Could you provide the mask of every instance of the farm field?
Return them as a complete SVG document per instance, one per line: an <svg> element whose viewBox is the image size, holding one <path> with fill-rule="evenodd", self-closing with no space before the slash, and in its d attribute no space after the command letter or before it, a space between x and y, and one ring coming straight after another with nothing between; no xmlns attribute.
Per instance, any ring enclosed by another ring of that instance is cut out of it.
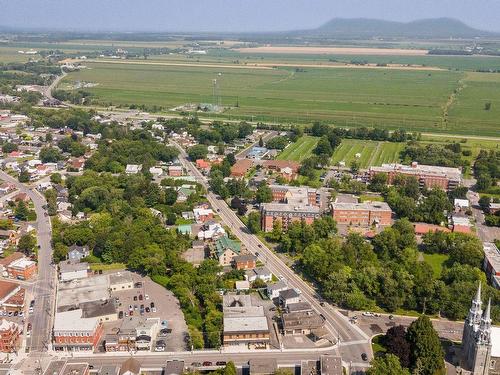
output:
<svg viewBox="0 0 500 375"><path fill-rule="evenodd" d="M296 143L291 144L280 153L277 158L279 160L288 160L300 162L310 156L312 152L316 146L318 141L318 137L308 136L303 136L295 142Z"/></svg>
<svg viewBox="0 0 500 375"><path fill-rule="evenodd" d="M353 161L357 160L360 164L360 168L366 168L370 166L377 166L386 163L398 162L400 159L399 154L405 145L404 143L382 142L364 140L350 139L344 139L339 147L335 151L332 157L332 164L337 166L339 162L345 162L345 166L349 166ZM360 156L356 158L356 154L360 154Z"/></svg>

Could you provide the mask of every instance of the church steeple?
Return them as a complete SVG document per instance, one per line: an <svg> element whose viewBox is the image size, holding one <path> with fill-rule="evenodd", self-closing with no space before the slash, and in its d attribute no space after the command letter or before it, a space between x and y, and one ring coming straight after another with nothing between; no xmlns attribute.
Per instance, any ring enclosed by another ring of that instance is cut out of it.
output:
<svg viewBox="0 0 500 375"><path fill-rule="evenodd" d="M490 342L491 334L491 298L490 298L486 309L481 319L480 326L479 331L480 329L480 338L481 342L487 344Z"/></svg>
<svg viewBox="0 0 500 375"><path fill-rule="evenodd" d="M475 298L472 300L472 304L470 309L469 312L468 318L469 324L477 324L479 323L482 316L482 312L481 307L482 303L481 298L481 282L479 282L479 283Z"/></svg>

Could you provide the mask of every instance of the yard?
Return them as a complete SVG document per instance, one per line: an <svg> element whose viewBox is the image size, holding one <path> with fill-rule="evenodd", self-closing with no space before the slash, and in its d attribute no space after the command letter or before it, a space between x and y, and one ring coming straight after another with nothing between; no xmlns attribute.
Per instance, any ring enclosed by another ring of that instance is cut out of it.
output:
<svg viewBox="0 0 500 375"><path fill-rule="evenodd" d="M440 277L444 263L448 260L449 256L445 254L429 254L423 253L423 255L424 261L431 265L431 266L436 277Z"/></svg>

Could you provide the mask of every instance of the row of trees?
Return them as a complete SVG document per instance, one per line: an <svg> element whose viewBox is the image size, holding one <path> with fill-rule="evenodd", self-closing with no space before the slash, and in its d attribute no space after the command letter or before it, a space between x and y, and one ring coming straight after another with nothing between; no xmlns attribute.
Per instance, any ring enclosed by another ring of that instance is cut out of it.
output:
<svg viewBox="0 0 500 375"><path fill-rule="evenodd" d="M436 144L431 144L423 145L417 142L409 142L405 148L401 153L401 158L405 164L408 164L415 161L422 164L452 167L466 167L467 163L461 158L462 152L460 143L453 143L444 145Z"/></svg>
<svg viewBox="0 0 500 375"><path fill-rule="evenodd" d="M420 138L420 134L412 134L408 133L403 129L394 130L391 134L387 129L362 127L349 129L334 127L320 122L315 122L310 129L306 129L313 135L319 137L333 133L336 137L343 138L362 139L378 141L405 142L412 140L416 140Z"/></svg>

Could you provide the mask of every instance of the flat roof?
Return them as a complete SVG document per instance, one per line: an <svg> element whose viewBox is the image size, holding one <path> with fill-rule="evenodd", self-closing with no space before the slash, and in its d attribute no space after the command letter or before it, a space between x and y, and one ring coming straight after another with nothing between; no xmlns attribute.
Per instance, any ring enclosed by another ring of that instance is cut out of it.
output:
<svg viewBox="0 0 500 375"><path fill-rule="evenodd" d="M360 203L333 203L332 206L334 210L356 210L379 211L391 211L390 206L385 202L380 202L376 201L372 202L370 201Z"/></svg>
<svg viewBox="0 0 500 375"><path fill-rule="evenodd" d="M20 287L19 285L14 283L2 280L0 280L0 299L2 299L4 298L13 292Z"/></svg>
<svg viewBox="0 0 500 375"><path fill-rule="evenodd" d="M120 272L114 273L109 275L109 280L111 285L121 284L128 283L133 283L133 279L131 273L127 271L125 272Z"/></svg>
<svg viewBox="0 0 500 375"><path fill-rule="evenodd" d="M68 272L73 272L85 270L88 270L89 266L86 262L81 263L77 263L69 261L65 262L63 262L59 264L59 268L61 273Z"/></svg>
<svg viewBox="0 0 500 375"><path fill-rule="evenodd" d="M500 272L500 251L494 243L486 242L488 243L483 243L483 247L485 255L488 261L494 269L498 272Z"/></svg>
<svg viewBox="0 0 500 375"><path fill-rule="evenodd" d="M320 213L320 208L316 206L308 205L298 205L283 203L263 203L262 207L264 211L289 212L305 213L318 214Z"/></svg>
<svg viewBox="0 0 500 375"><path fill-rule="evenodd" d="M265 331L269 331L269 327L267 319L264 315L260 317L243 317L237 318L233 317L225 318L223 319L224 329L224 333L239 332L248 332Z"/></svg>
<svg viewBox="0 0 500 375"><path fill-rule="evenodd" d="M425 173L425 174L446 176L446 177L460 180L461 176L461 171L459 168L438 166L416 164L415 166L393 163L395 164L383 164L379 167L376 166L370 167L370 170L376 172L388 172L392 171L411 174L420 174Z"/></svg>
<svg viewBox="0 0 500 375"><path fill-rule="evenodd" d="M62 312L58 312L55 314L54 327L54 332L61 331L93 331L98 323L98 319L94 317L95 318L83 318L82 316L83 312L80 308L75 310L68 311Z"/></svg>
<svg viewBox="0 0 500 375"><path fill-rule="evenodd" d="M64 368L64 369L61 375L77 375L81 374L83 375L88 368L90 366L86 363L68 363Z"/></svg>
<svg viewBox="0 0 500 375"><path fill-rule="evenodd" d="M117 309L115 305L111 300L103 302L100 301L90 302L80 304L80 308L82 309L82 318L88 318L99 317L107 315L115 314L117 313Z"/></svg>

